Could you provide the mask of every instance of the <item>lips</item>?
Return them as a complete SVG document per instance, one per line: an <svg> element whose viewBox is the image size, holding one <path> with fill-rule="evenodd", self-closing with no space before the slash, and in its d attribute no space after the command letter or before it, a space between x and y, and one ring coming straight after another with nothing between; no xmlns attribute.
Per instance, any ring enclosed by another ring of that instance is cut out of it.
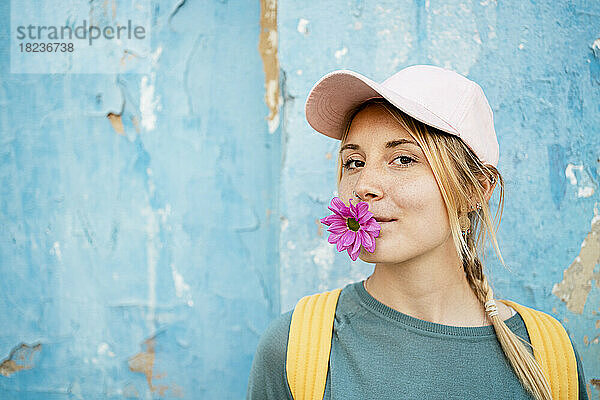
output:
<svg viewBox="0 0 600 400"><path fill-rule="evenodd" d="M375 220L379 223L383 223L396 221L397 220L393 218L375 217Z"/></svg>

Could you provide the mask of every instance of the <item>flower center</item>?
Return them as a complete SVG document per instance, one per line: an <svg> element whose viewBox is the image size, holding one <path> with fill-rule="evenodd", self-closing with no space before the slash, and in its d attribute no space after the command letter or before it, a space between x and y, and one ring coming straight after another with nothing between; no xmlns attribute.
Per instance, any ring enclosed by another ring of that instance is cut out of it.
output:
<svg viewBox="0 0 600 400"><path fill-rule="evenodd" d="M355 232L359 230L360 226L359 222L357 221L353 218L348 218L347 221L347 225L349 229Z"/></svg>

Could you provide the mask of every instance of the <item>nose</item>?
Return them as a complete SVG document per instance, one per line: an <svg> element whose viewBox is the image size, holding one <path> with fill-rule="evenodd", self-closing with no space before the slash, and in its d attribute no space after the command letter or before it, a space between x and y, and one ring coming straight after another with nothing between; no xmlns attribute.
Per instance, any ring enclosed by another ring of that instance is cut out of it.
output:
<svg viewBox="0 0 600 400"><path fill-rule="evenodd" d="M360 175L355 185L354 192L359 196L359 200L371 203L369 202L375 201L382 197L383 191L381 185L378 181L377 176L378 175L377 171L367 171L365 166L361 172L360 170Z"/></svg>
<svg viewBox="0 0 600 400"><path fill-rule="evenodd" d="M357 189L355 190L356 194L354 197L355 198L359 201L363 201L368 202L374 201L379 198L382 197L372 191L370 191Z"/></svg>

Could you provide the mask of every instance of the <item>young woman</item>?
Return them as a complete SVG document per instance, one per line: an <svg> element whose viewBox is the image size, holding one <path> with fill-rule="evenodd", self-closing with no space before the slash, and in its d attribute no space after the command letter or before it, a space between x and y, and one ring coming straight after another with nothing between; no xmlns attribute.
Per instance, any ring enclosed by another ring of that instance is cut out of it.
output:
<svg viewBox="0 0 600 400"><path fill-rule="evenodd" d="M486 236L490 237L501 261L488 202L498 182L502 211L504 182L496 167L499 154L491 109L480 86L456 72L428 65L416 65L401 70L380 84L352 71L335 71L321 78L312 89L306 104L307 121L318 131L340 141L337 190L344 203L366 202L381 228L373 253L361 248L358 256L364 261L375 265L373 274L365 280L346 285L340 292L335 311L329 361L323 399L551 399L550 385L531 349L531 341L523 317L507 304L497 301L483 271L483 246ZM293 399L285 367L292 310L275 319L261 337L253 363L248 384L247 399ZM574 398L587 399L583 370L579 356L573 345L577 366L578 386Z"/></svg>

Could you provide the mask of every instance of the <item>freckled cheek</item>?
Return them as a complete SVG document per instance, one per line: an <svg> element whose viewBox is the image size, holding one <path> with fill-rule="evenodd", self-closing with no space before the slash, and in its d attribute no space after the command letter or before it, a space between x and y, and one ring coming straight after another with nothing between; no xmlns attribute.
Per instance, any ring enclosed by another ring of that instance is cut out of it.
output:
<svg viewBox="0 0 600 400"><path fill-rule="evenodd" d="M430 183L417 183L413 184L406 184L401 186L401 190L396 191L395 196L395 202L401 213L400 218L404 213L407 220L412 220L416 219L425 222L432 223L439 222L438 220L446 214L442 197L437 186L432 187Z"/></svg>
<svg viewBox="0 0 600 400"><path fill-rule="evenodd" d="M354 199L358 200L354 195L353 197L352 188L354 186L350 186L347 181L345 183L342 179L342 181L340 184L337 189L338 194L337 198L338 197L347 205L348 205L349 199ZM355 203L354 200L353 203Z"/></svg>

